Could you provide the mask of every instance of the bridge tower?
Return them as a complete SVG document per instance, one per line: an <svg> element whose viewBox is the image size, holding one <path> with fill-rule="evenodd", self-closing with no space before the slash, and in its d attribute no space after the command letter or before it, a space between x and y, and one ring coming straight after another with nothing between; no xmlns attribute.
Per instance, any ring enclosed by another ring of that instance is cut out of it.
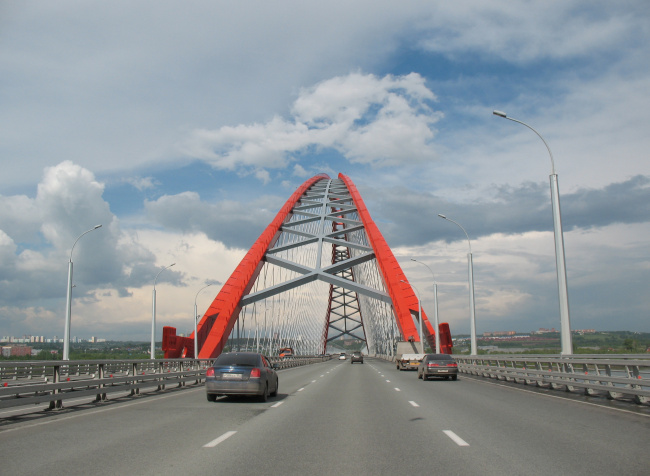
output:
<svg viewBox="0 0 650 476"><path fill-rule="evenodd" d="M217 357L228 345L234 350L252 350L272 354L282 347L293 347L297 354L316 354L325 352L328 341L345 336L352 336L364 341L370 354L392 355L395 342L402 340L419 341L418 328L419 313L417 297L393 254L370 215L360 194L350 178L340 173L336 180L321 173L305 181L292 195L250 249L224 285L198 324L199 359ZM175 337L175 328L165 327L163 333L163 349L167 358L194 356L194 338ZM439 327L442 353L451 353L452 343L448 325L444 323ZM422 315L425 338L433 349L435 345L435 331L423 310Z"/></svg>

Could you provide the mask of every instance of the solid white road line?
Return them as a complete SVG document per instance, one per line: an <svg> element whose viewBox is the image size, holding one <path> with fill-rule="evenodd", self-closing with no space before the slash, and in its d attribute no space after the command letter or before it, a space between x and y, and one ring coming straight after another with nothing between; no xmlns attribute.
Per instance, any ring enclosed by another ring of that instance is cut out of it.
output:
<svg viewBox="0 0 650 476"><path fill-rule="evenodd" d="M452 431L450 430L444 430L443 432L459 446L471 446Z"/></svg>
<svg viewBox="0 0 650 476"><path fill-rule="evenodd" d="M209 448L217 446L219 444L229 438L235 434L236 434L236 431L229 431L212 441L203 446Z"/></svg>

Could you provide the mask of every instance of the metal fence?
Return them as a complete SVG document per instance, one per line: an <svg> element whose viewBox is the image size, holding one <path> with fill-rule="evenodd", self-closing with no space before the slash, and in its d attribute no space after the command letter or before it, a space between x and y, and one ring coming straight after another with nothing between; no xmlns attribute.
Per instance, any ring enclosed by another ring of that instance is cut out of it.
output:
<svg viewBox="0 0 650 476"><path fill-rule="evenodd" d="M90 397L96 402L104 401L109 393L121 392L133 396L138 395L142 389L151 388L156 391L164 390L168 386L184 387L188 383L198 385L204 381L206 370L212 363L214 359L197 360L193 359L167 359L145 360L109 360L61 361L8 361L0 362L0 409L17 406L44 403L48 404L51 410L63 408L63 399ZM305 356L269 360L279 369L294 367L329 360L330 356Z"/></svg>
<svg viewBox="0 0 650 476"><path fill-rule="evenodd" d="M459 372L479 376L523 384L562 390L569 392L582 392L587 395L604 395L610 399L632 398L636 403L643 404L650 402L650 355L619 355L614 356L608 355L498 355L472 356L454 355L459 367Z"/></svg>

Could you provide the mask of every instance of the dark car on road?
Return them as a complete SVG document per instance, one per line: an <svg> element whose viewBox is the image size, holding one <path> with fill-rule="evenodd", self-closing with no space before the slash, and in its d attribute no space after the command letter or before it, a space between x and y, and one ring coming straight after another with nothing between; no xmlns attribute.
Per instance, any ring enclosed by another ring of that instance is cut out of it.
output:
<svg viewBox="0 0 650 476"><path fill-rule="evenodd" d="M352 353L351 358L351 364L354 364L355 362L359 362L363 364L363 355L360 351L356 351Z"/></svg>
<svg viewBox="0 0 650 476"><path fill-rule="evenodd" d="M223 395L243 395L258 396L261 401L266 401L269 396L276 396L279 388L279 380L276 370L267 357L259 353L239 352L223 353L214 361L213 366L206 370L206 393L208 401L216 401L217 397Z"/></svg>
<svg viewBox="0 0 650 476"><path fill-rule="evenodd" d="M457 380L458 370L457 362L455 360L450 354L426 354L422 360L417 369L419 380L420 378L425 381L432 376L441 377L448 379Z"/></svg>

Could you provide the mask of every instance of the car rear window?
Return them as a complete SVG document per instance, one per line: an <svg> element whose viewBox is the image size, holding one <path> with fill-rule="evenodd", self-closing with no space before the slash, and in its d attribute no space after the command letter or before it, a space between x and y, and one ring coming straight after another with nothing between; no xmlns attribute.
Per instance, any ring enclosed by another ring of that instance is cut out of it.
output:
<svg viewBox="0 0 650 476"><path fill-rule="evenodd" d="M247 354L228 353L222 354L215 360L214 366L234 365L247 366L251 366L253 367L259 365L259 356L255 354Z"/></svg>
<svg viewBox="0 0 650 476"><path fill-rule="evenodd" d="M427 356L427 360L431 361L448 360L454 360L452 356L447 354L435 354Z"/></svg>

